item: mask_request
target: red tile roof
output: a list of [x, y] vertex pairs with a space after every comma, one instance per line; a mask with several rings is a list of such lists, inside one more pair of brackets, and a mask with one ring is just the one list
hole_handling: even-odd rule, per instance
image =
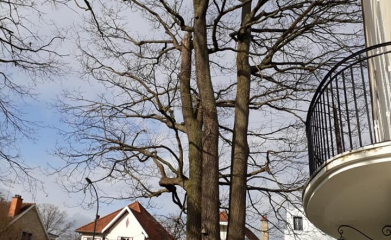
[[22, 204], [19, 214], [23, 213], [23, 212], [33, 205], [35, 205], [35, 203], [22, 203]]
[[[161, 225], [139, 202], [135, 202], [127, 206], [131, 211], [148, 235], [150, 240], [172, 240], [174, 239]], [[121, 211], [123, 208], [98, 219], [96, 229], [96, 233], [102, 233], [102, 231]], [[94, 226], [94, 221], [87, 224], [75, 230], [76, 232], [85, 233], [92, 233]]]
[[[119, 213], [122, 209], [120, 209], [116, 211], [98, 219], [97, 221], [96, 228], [96, 233], [102, 233], [102, 231]], [[87, 224], [75, 230], [77, 232], [83, 232], [87, 233], [89, 232], [93, 232], [94, 224], [95, 223], [94, 221], [92, 222]]]
[[220, 212], [219, 216], [220, 222], [228, 222], [228, 215], [226, 211], [221, 211], [223, 212]]
[[[2, 202], [3, 205], [4, 203], [3, 207], [0, 208], [0, 214], [6, 216], [8, 216], [8, 211], [10, 207], [11, 202]], [[21, 214], [25, 211], [30, 207], [36, 203], [22, 203], [21, 208], [18, 214], [13, 217], [16, 217]]]
[[250, 229], [246, 227], [245, 230], [245, 236], [250, 240], [259, 240], [259, 239]]
[[[245, 230], [245, 235], [248, 239], [253, 240], [259, 240], [259, 239], [251, 230], [246, 227]], [[228, 213], [225, 211], [221, 211], [219, 215], [220, 222], [228, 222]]]

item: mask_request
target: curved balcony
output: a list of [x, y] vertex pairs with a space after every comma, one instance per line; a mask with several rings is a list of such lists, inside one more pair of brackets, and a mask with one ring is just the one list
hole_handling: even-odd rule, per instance
[[[370, 47], [351, 55], [340, 62], [326, 75], [317, 90], [309, 108], [306, 124], [306, 129], [308, 141], [309, 163], [311, 177], [303, 193], [303, 205], [308, 218], [313, 224], [328, 234], [336, 238], [340, 237], [339, 226], [347, 225], [360, 229], [373, 239], [391, 239], [382, 232], [383, 227], [391, 223], [391, 115], [391, 42]], [[350, 228], [346, 228], [344, 237], [351, 239], [368, 239]]]

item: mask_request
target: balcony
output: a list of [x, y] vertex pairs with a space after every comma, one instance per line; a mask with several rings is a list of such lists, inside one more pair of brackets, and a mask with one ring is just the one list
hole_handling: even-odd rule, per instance
[[[326, 75], [317, 90], [309, 108], [306, 124], [308, 143], [310, 174], [310, 178], [303, 193], [303, 201], [304, 209], [309, 220], [316, 226], [326, 233], [336, 238], [340, 238], [341, 234], [348, 239], [390, 239], [391, 212], [391, 60], [391, 42], [370, 47], [351, 55], [340, 62]], [[352, 228], [360, 229], [361, 233]]]

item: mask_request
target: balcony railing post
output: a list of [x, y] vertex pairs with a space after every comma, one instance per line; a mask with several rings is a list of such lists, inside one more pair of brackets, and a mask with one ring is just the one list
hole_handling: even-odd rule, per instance
[[[391, 46], [390, 42], [367, 48], [343, 59], [343, 60], [334, 66], [324, 78], [317, 90], [309, 108], [306, 124], [306, 133], [308, 140], [308, 152], [310, 160], [310, 173], [313, 174], [321, 166], [336, 154], [340, 154], [349, 150], [378, 142], [380, 140], [375, 137], [374, 116], [369, 113], [374, 109], [372, 102], [373, 96], [377, 96], [377, 92], [373, 93], [374, 89], [370, 88], [371, 97], [368, 100], [367, 91], [367, 85], [371, 86], [366, 79], [369, 75], [364, 73], [364, 67], [369, 66], [363, 61], [383, 61], [388, 58], [387, 54], [391, 54], [391, 50], [387, 50], [386, 46]], [[391, 99], [381, 99], [387, 106], [391, 106]], [[376, 53], [372, 54], [366, 54], [367, 53], [376, 49]], [[382, 114], [383, 109], [376, 110]], [[385, 67], [384, 61], [382, 63], [381, 67]], [[360, 56], [365, 53], [367, 57]], [[384, 89], [377, 89], [380, 91], [386, 90]], [[385, 120], [391, 122], [389, 118]], [[347, 135], [348, 140], [344, 139]]]
[[[313, 154], [314, 149], [313, 146], [313, 142], [311, 126], [311, 121], [310, 121], [306, 123], [306, 132], [308, 144], [308, 150], [309, 158], [312, 159], [314, 158], [314, 152]], [[315, 168], [315, 167], [310, 162], [309, 167], [310, 173], [311, 175]]]
[[[372, 145], [374, 143], [373, 139], [372, 124], [370, 120], [369, 106], [367, 98], [367, 93], [365, 81], [364, 72], [362, 62], [361, 54], [359, 55], [360, 67], [361, 77], [363, 86], [364, 96], [365, 103], [366, 109], [367, 120], [368, 124], [370, 140]], [[372, 97], [371, 98], [372, 100]]]
[[[331, 142], [332, 156], [334, 156], [334, 142], [333, 137], [332, 124], [331, 117], [330, 104], [329, 104], [330, 102], [329, 97], [328, 88], [326, 89], [327, 103], [327, 108], [328, 116], [330, 117], [328, 117], [330, 129], [330, 138]], [[332, 95], [332, 86], [330, 82], [331, 93]]]
[[351, 67], [350, 69], [352, 81], [353, 95], [355, 108], [355, 112], [357, 124], [358, 135], [360, 147], [364, 146], [362, 144], [361, 130], [359, 118], [359, 112], [357, 104], [357, 99], [355, 86], [354, 81], [353, 68]]

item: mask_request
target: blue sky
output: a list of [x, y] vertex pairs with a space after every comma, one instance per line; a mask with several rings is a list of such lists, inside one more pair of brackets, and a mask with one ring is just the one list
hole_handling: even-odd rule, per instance
[[[70, 217], [77, 220], [77, 227], [89, 221], [92, 221], [95, 215], [95, 204], [88, 209], [81, 206], [85, 197], [87, 201], [91, 199], [88, 191], [86, 195], [82, 192], [75, 194], [69, 194], [62, 189], [57, 185], [55, 176], [47, 176], [44, 170], [48, 164], [55, 165], [59, 165], [61, 161], [50, 153], [54, 151], [56, 142], [61, 142], [61, 138], [53, 127], [66, 128], [60, 121], [60, 114], [49, 105], [61, 94], [62, 90], [79, 89], [85, 92], [90, 98], [103, 91], [97, 84], [92, 85], [82, 79], [75, 73], [67, 74], [61, 79], [56, 79], [52, 82], [41, 83], [36, 86], [36, 90], [39, 94], [36, 100], [26, 100], [27, 104], [20, 100], [19, 105], [26, 114], [25, 117], [29, 120], [39, 121], [44, 127], [37, 130], [35, 142], [24, 140], [19, 143], [22, 156], [26, 163], [32, 166], [37, 166], [41, 168], [35, 171], [35, 175], [45, 183], [44, 190], [39, 190], [33, 193], [25, 190], [23, 184], [15, 184], [10, 188], [2, 188], [10, 191], [9, 198], [14, 194], [21, 194], [26, 202], [47, 203], [51, 203], [56, 205], [67, 211]], [[67, 27], [82, 22], [81, 18], [78, 14], [83, 15], [88, 17], [90, 13], [76, 8], [76, 13], [68, 9], [62, 9], [58, 12], [55, 12], [50, 9], [47, 10], [49, 17]], [[290, 118], [284, 118], [280, 115], [269, 114], [267, 120], [261, 111], [252, 114], [250, 124], [259, 125], [270, 124], [273, 131], [273, 126], [279, 127]], [[170, 195], [166, 195], [157, 201], [157, 208], [152, 211], [161, 214], [166, 214], [176, 208], [171, 202]], [[116, 201], [109, 205], [101, 203], [100, 213], [101, 217], [130, 203], [127, 201]], [[152, 30], [139, 21], [138, 16], [129, 16], [133, 22], [138, 24], [132, 24], [137, 34], [142, 36], [150, 33], [154, 34]], [[70, 34], [60, 49], [65, 54], [72, 54], [75, 46]], [[100, 183], [98, 187], [104, 191], [117, 190], [108, 184]], [[78, 68], [80, 64], [70, 57], [63, 60], [69, 63], [71, 67]], [[226, 81], [225, 75], [214, 77], [214, 81]], [[224, 120], [228, 123], [233, 121], [229, 116]], [[138, 199], [141, 203], [148, 204], [147, 200]], [[254, 140], [253, 144], [260, 145], [258, 141]], [[231, 58], [227, 58], [231, 60], [232, 65], [234, 61]], [[22, 82], [24, 77], [19, 76]], [[225, 151], [228, 156], [230, 151]], [[127, 186], [116, 186], [117, 188]]]
[[[62, 141], [55, 127], [64, 129], [68, 127], [60, 122], [60, 114], [51, 106], [63, 90], [71, 90], [76, 89], [84, 91], [87, 96], [91, 97], [102, 92], [102, 87], [96, 85], [92, 85], [78, 76], [76, 72], [68, 72], [60, 79], [55, 79], [52, 81], [41, 82], [36, 85], [35, 92], [39, 93], [35, 99], [14, 99], [18, 106], [24, 113], [24, 119], [37, 122], [43, 127], [38, 128], [34, 136], [35, 140], [23, 139], [17, 144], [20, 150], [23, 161], [30, 166], [36, 167], [33, 174], [44, 183], [43, 188], [32, 192], [28, 189], [26, 184], [16, 182], [10, 186], [0, 186], [0, 190], [4, 193], [6, 198], [10, 199], [13, 195], [17, 194], [22, 195], [25, 202], [46, 203], [54, 204], [68, 212], [70, 218], [76, 220], [76, 228], [94, 219], [96, 205], [92, 205], [87, 209], [85, 202], [91, 199], [88, 191], [85, 193], [69, 194], [56, 183], [56, 176], [47, 175], [46, 171], [48, 164], [58, 166], [61, 164], [61, 160], [52, 154], [55, 149], [56, 143]], [[40, 10], [47, 12], [46, 18], [48, 23], [52, 20], [56, 22], [58, 27], [68, 28], [80, 21], [82, 16], [89, 16], [90, 13], [77, 9], [74, 5], [70, 5], [70, 8], [61, 8], [57, 11], [47, 6], [41, 6]], [[150, 211], [160, 214], [167, 214], [174, 207], [168, 194], [166, 197], [160, 198], [156, 208]], [[129, 201], [115, 201], [109, 204], [101, 203], [99, 214], [103, 216], [130, 203]], [[75, 46], [71, 35], [68, 34], [67, 38], [62, 45], [59, 51], [64, 54], [73, 54]], [[74, 60], [69, 56], [62, 60], [75, 70], [77, 70], [79, 63]], [[17, 82], [25, 83], [26, 76], [21, 73], [14, 72], [14, 80]], [[148, 32], [148, 29], [143, 26], [143, 24], [138, 24], [136, 30], [141, 31]], [[104, 191], [109, 191], [111, 187], [100, 184], [98, 187]], [[42, 33], [49, 33], [50, 29], [44, 28], [37, 29]], [[141, 199], [139, 201], [146, 206], [148, 202]], [[41, 27], [45, 23], [39, 23]], [[136, 19], [136, 16], [130, 18]], [[86, 200], [82, 206], [83, 200]]]
[[[56, 183], [56, 176], [50, 176], [45, 173], [48, 164], [55, 165], [61, 165], [61, 160], [52, 154], [54, 150], [57, 141], [61, 142], [61, 137], [57, 134], [57, 130], [50, 126], [55, 126], [61, 128], [66, 128], [66, 126], [60, 122], [60, 115], [50, 106], [50, 102], [47, 97], [40, 95], [39, 99], [29, 101], [28, 105], [23, 104], [22, 108], [25, 113], [26, 119], [37, 121], [44, 125], [49, 126], [37, 129], [34, 142], [30, 140], [25, 139], [18, 144], [20, 148], [22, 159], [30, 166], [38, 168], [33, 172], [37, 178], [44, 182], [44, 189], [39, 189], [33, 193], [26, 189], [26, 185], [19, 183], [15, 183], [12, 187], [0, 186], [0, 190], [5, 193], [6, 197], [9, 199], [16, 194], [22, 195], [25, 202], [46, 203], [54, 204], [68, 212], [70, 218], [76, 220], [76, 226], [80, 226], [91, 221], [95, 215], [96, 205], [92, 205], [86, 208], [86, 204], [90, 199], [89, 191], [87, 191], [85, 196], [83, 192], [76, 194], [69, 194]], [[166, 197], [159, 198], [159, 204], [150, 211], [163, 215], [169, 213], [174, 207], [168, 194]], [[99, 214], [103, 216], [124, 206], [130, 203], [129, 201], [115, 201], [109, 204], [100, 202], [100, 207]], [[104, 191], [110, 190], [110, 186], [103, 186], [101, 183], [98, 187]], [[147, 201], [143, 199], [138, 200], [148, 206]]]

